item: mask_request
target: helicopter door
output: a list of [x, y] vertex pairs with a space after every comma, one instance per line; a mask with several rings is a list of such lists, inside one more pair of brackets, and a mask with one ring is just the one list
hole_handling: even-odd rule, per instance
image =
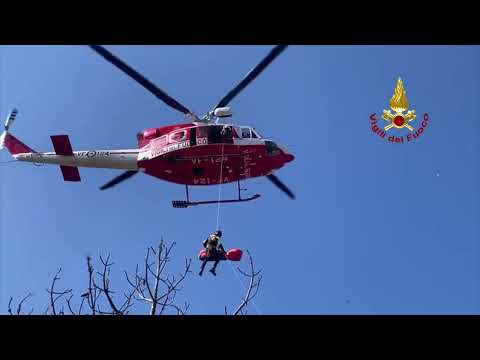
[[208, 142], [211, 144], [222, 144], [220, 143], [232, 144], [233, 142], [233, 133], [231, 127], [227, 126], [226, 127], [222, 126], [214, 125], [216, 126], [208, 126]]
[[222, 130], [222, 139], [224, 143], [229, 144], [233, 144], [233, 128], [230, 126], [225, 126]]
[[216, 144], [221, 143], [222, 138], [221, 133], [222, 126], [209, 126], [207, 127], [208, 131], [208, 143], [211, 144]]

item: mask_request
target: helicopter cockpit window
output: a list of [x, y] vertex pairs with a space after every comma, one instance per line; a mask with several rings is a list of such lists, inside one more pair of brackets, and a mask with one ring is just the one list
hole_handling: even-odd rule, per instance
[[251, 138], [251, 135], [250, 128], [242, 128], [242, 138], [249, 138], [247, 139]]
[[241, 127], [237, 126], [235, 126], [234, 129], [234, 136], [237, 138], [242, 138], [242, 131]]
[[261, 133], [255, 128], [252, 128], [252, 133], [255, 133], [258, 138], [262, 139], [263, 137]]
[[266, 141], [265, 143], [266, 147], [266, 152], [268, 156], [273, 156], [277, 155], [281, 153], [280, 148], [274, 142], [270, 141]]

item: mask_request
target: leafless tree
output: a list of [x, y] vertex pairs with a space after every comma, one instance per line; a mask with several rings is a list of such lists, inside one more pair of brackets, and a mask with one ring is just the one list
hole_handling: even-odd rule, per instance
[[[20, 301], [17, 307], [16, 312], [17, 315], [21, 315], [22, 313], [22, 306], [25, 301], [33, 295], [30, 293], [29, 293]], [[9, 301], [8, 308], [8, 313], [11, 315], [13, 315], [12, 309], [11, 307], [13, 299], [11, 296]], [[32, 310], [28, 313], [31, 314], [33, 313], [33, 307]]]
[[[145, 302], [150, 305], [150, 315], [163, 314], [167, 309], [171, 309], [175, 310], [177, 314], [185, 314], [189, 307], [189, 303], [185, 303], [183, 309], [174, 303], [176, 295], [182, 289], [180, 284], [186, 279], [187, 274], [191, 273], [191, 259], [186, 259], [184, 270], [176, 278], [174, 274], [165, 274], [165, 269], [167, 265], [171, 260], [171, 253], [175, 243], [167, 247], [162, 239], [161, 243], [156, 250], [151, 247], [147, 250], [147, 255], [145, 259], [145, 265], [144, 270], [141, 275], [139, 274], [138, 265], [133, 279], [128, 276], [127, 272], [125, 272], [126, 279], [132, 288], [137, 300]], [[151, 263], [150, 256], [151, 252], [156, 260]]]
[[[237, 308], [233, 313], [233, 315], [242, 315], [246, 314], [246, 306], [253, 302], [253, 300], [256, 296], [258, 292], [262, 278], [261, 271], [262, 270], [256, 271], [255, 270], [253, 259], [249, 251], [247, 250], [250, 266], [250, 270], [248, 273], [243, 271], [240, 267], [237, 268], [240, 273], [245, 277], [249, 278], [249, 285], [247, 289], [246, 293], [240, 304]], [[226, 306], [225, 308], [225, 315], [228, 314]]]
[[[101, 265], [100, 271], [96, 271], [91, 257], [87, 257], [88, 285], [87, 290], [81, 294], [77, 306], [73, 302], [74, 297], [72, 289], [58, 290], [56, 288], [60, 280], [61, 268], [57, 272], [52, 281], [50, 288], [46, 290], [49, 296], [49, 305], [43, 314], [50, 315], [65, 315], [65, 304], [69, 314], [74, 315], [128, 315], [135, 304], [147, 304], [149, 315], [160, 315], [169, 313], [179, 315], [186, 315], [190, 305], [187, 301], [181, 306], [175, 302], [178, 293], [183, 289], [182, 285], [191, 271], [191, 259], [185, 259], [183, 270], [177, 274], [168, 272], [167, 268], [172, 259], [172, 253], [175, 243], [168, 246], [162, 239], [157, 248], [149, 247], [141, 270], [136, 266], [135, 274], [129, 275], [125, 270], [124, 274], [128, 285], [128, 290], [124, 292], [122, 301], [115, 300], [115, 293], [111, 288], [111, 269], [114, 263], [110, 261], [110, 255], [99, 257]], [[255, 271], [252, 255], [247, 251], [250, 267], [249, 273], [238, 268], [239, 273], [250, 279], [249, 286], [244, 296], [233, 315], [245, 315], [247, 306], [257, 294], [262, 277], [260, 275], [261, 271]], [[15, 314], [22, 315], [22, 305], [33, 295], [29, 293], [18, 304]], [[13, 315], [12, 304], [14, 298], [10, 298], [8, 306], [8, 313]], [[226, 307], [224, 314], [228, 315]], [[29, 314], [34, 313], [32, 308]]]

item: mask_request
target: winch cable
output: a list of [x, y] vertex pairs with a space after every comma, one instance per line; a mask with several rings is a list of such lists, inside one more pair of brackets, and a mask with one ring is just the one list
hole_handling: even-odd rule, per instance
[[220, 178], [218, 183], [219, 187], [218, 193], [217, 212], [216, 230], [218, 230], [219, 226], [220, 215], [221, 195], [223, 180], [223, 172], [224, 152], [224, 148], [225, 144], [222, 144], [221, 159], [220, 174]]
[[[220, 176], [218, 184], [219, 188], [218, 195], [217, 212], [216, 229], [217, 231], [219, 229], [220, 221], [220, 208], [221, 194], [223, 182], [223, 172], [224, 154], [224, 150], [225, 144], [224, 143], [222, 144], [221, 159], [220, 172]], [[230, 265], [232, 271], [243, 288], [245, 293], [247, 292], [247, 288], [235, 270], [233, 264], [227, 258], [227, 261]], [[254, 299], [250, 300], [254, 306], [257, 312], [257, 314], [262, 314], [260, 310], [253, 300]]]

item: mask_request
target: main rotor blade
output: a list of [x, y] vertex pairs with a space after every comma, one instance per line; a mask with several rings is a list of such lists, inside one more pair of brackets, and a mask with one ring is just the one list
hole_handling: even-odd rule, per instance
[[226, 105], [244, 89], [267, 67], [269, 66], [271, 62], [283, 52], [288, 45], [278, 45], [272, 49], [268, 55], [253, 69], [249, 72], [241, 82], [234, 88], [219, 102], [215, 108], [225, 107]]
[[272, 174], [270, 175], [265, 176], [276, 186], [288, 196], [292, 199], [295, 199], [295, 196], [291, 190], [278, 179], [275, 175]]
[[166, 93], [151, 82], [142, 75], [125, 63], [102, 46], [94, 45], [89, 45], [89, 47], [99, 54], [109, 62], [121, 70], [139, 83], [148, 90], [159, 99], [171, 107], [185, 114], [194, 116], [194, 114], [187, 108], [171, 97]]
[[113, 187], [118, 184], [124, 181], [137, 174], [139, 172], [135, 171], [126, 171], [112, 180], [107, 183], [101, 187], [100, 188], [102, 191]]

